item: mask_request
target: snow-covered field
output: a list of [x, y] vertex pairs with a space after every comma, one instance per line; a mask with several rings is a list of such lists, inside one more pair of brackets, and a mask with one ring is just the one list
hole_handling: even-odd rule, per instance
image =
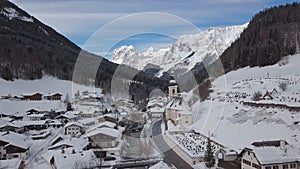
[[37, 80], [21, 80], [7, 81], [3, 79], [0, 79], [0, 85], [1, 87], [0, 92], [0, 96], [2, 96], [10, 94], [13, 96], [15, 95], [19, 96], [25, 94], [30, 94], [39, 92], [45, 95], [49, 93], [54, 93], [58, 92], [64, 95], [65, 97], [67, 94], [71, 97], [74, 97], [74, 95], [79, 89], [79, 92], [86, 90], [92, 91], [99, 92], [102, 90], [101, 89], [90, 86], [79, 85], [74, 83], [71, 81], [64, 80], [60, 80], [56, 78], [48, 76]]
[[[279, 93], [273, 95], [275, 99], [269, 100], [260, 100], [255, 103], [264, 103], [285, 104], [299, 107], [300, 91], [299, 75], [300, 53], [292, 56], [288, 56], [288, 64], [279, 66], [279, 64], [265, 67], [256, 67], [252, 68], [248, 67], [233, 71], [216, 79], [212, 85], [213, 93], [211, 93], [210, 99], [203, 102], [196, 102], [193, 106], [193, 114], [196, 120], [194, 124], [191, 128], [206, 135], [210, 132], [215, 140], [227, 147], [238, 151], [245, 147], [250, 146], [252, 142], [256, 141], [280, 139], [287, 140], [289, 144], [300, 146], [300, 123], [300, 112], [274, 107], [275, 108], [257, 107], [243, 105], [242, 101], [252, 101], [253, 94], [259, 90], [263, 96], [267, 90], [270, 92], [275, 88]], [[280, 90], [279, 85], [283, 80], [287, 83], [287, 87], [286, 91]], [[224, 81], [226, 85], [224, 86]]]
[[[30, 80], [21, 80], [7, 81], [0, 78], [0, 85], [1, 87], [0, 92], [0, 96], [6, 96], [11, 95], [12, 97], [16, 96], [20, 96], [28, 94], [40, 93], [46, 95], [56, 93], [62, 93], [62, 100], [64, 100], [68, 94], [70, 99], [74, 99], [75, 93], [84, 91], [88, 91], [92, 92], [101, 93], [101, 89], [90, 86], [86, 86], [73, 83], [72, 81], [60, 80], [56, 78], [52, 77], [45, 77], [37, 80], [28, 81]], [[66, 109], [66, 105], [60, 101], [50, 101], [46, 100], [38, 101], [28, 101], [12, 99], [0, 99], [0, 108], [1, 112], [14, 114], [18, 112], [19, 113], [24, 113], [31, 109], [42, 110], [40, 111], [46, 110], [50, 111], [51, 110], [55, 110], [57, 111]]]

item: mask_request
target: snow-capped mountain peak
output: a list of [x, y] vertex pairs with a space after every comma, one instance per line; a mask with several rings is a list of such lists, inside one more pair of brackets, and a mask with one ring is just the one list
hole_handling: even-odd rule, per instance
[[188, 70], [192, 68], [197, 63], [202, 61], [204, 57], [211, 57], [210, 60], [214, 60], [220, 56], [227, 47], [239, 37], [242, 32], [247, 26], [249, 24], [244, 24], [242, 25], [225, 27], [211, 28], [196, 34], [189, 34], [180, 36], [175, 43], [171, 44], [171, 46], [166, 48], [160, 49], [155, 49], [151, 47], [145, 51], [139, 52], [135, 50], [133, 46], [123, 46], [119, 48], [114, 50], [111, 60], [112, 62], [125, 64], [138, 69], [141, 70], [149, 63], [156, 65], [162, 68], [162, 71], [167, 71], [171, 69], [179, 69]]
[[131, 45], [127, 46], [122, 46], [116, 49], [112, 52], [112, 56], [111, 60], [116, 63], [119, 64], [123, 63], [126, 58], [131, 57], [135, 57], [133, 56], [138, 55], [138, 53], [136, 49]]

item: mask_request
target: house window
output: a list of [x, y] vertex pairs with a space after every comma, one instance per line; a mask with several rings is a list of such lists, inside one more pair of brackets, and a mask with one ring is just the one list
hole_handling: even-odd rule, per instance
[[13, 158], [19, 158], [19, 155], [13, 155]]
[[271, 169], [271, 166], [268, 166], [264, 169]]
[[248, 165], [251, 166], [251, 162], [247, 160], [243, 159], [243, 163]]
[[284, 166], [283, 164], [283, 169], [288, 169], [289, 168], [287, 164], [285, 164]]
[[273, 169], [279, 169], [279, 166], [273, 166]]
[[261, 166], [257, 165], [259, 164], [252, 163], [252, 167], [256, 168], [257, 169], [261, 169]]
[[292, 163], [291, 165], [290, 163], [290, 168], [296, 168], [296, 163]]

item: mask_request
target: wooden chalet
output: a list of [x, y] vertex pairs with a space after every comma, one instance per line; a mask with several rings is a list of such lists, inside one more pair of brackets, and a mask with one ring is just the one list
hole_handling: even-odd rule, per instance
[[42, 100], [43, 94], [39, 93], [34, 93], [36, 94], [22, 95], [24, 100], [37, 101], [38, 101]]
[[52, 94], [45, 96], [46, 101], [47, 100], [61, 100], [63, 95], [59, 93], [54, 93], [56, 94]]

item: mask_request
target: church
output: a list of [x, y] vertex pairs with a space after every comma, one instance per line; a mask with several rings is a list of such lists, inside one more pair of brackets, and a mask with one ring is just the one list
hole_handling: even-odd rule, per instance
[[167, 121], [170, 120], [172, 121], [174, 125], [180, 125], [186, 127], [190, 126], [193, 124], [193, 120], [191, 110], [187, 103], [183, 98], [182, 94], [178, 92], [178, 85], [176, 81], [174, 80], [170, 80], [169, 84], [169, 88], [168, 97], [169, 101], [166, 107], [166, 116], [165, 116]]

